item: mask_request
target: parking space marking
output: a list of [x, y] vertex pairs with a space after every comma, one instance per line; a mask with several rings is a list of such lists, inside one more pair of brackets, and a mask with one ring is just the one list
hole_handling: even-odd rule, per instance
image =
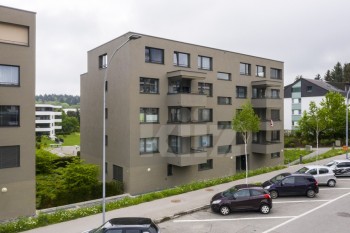
[[313, 202], [326, 202], [331, 200], [304, 200], [302, 201], [278, 201], [280, 202], [276, 201], [273, 201], [273, 204], [281, 204], [296, 203], [304, 203], [308, 202], [306, 203]]
[[338, 177], [337, 181], [350, 181], [350, 179], [339, 179]]
[[302, 214], [298, 216], [296, 216], [278, 225], [263, 232], [264, 233], [268, 233], [273, 231], [291, 222], [307, 215], [321, 208], [338, 200], [346, 196], [350, 195], [350, 192], [347, 193], [342, 195], [321, 205]]
[[350, 188], [338, 188], [332, 187], [334, 188], [321, 188], [319, 189], [323, 191], [324, 189], [324, 191], [335, 190], [350, 190]]
[[175, 220], [172, 222], [176, 223], [191, 222], [207, 222], [224, 221], [233, 221], [250, 220], [258, 220], [275, 219], [288, 219], [298, 217], [296, 216], [278, 216], [276, 217], [262, 217], [242, 218], [224, 219], [204, 219], [198, 220], [200, 219], [186, 220]]

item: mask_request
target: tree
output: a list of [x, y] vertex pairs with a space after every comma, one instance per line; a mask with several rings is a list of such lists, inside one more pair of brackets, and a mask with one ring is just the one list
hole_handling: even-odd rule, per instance
[[334, 67], [330, 74], [331, 75], [331, 79], [335, 82], [343, 82], [343, 70], [342, 66], [340, 62], [337, 62], [337, 63]]
[[315, 80], [321, 80], [321, 76], [322, 75], [318, 74], [315, 76]]
[[345, 63], [343, 67], [343, 82], [350, 83], [350, 63]]
[[330, 70], [327, 70], [327, 71], [324, 76], [324, 80], [328, 82], [334, 81], [332, 79]]
[[249, 137], [250, 133], [254, 132], [258, 132], [260, 129], [260, 120], [258, 116], [256, 115], [250, 102], [245, 103], [247, 104], [242, 105], [242, 110], [238, 111], [232, 120], [232, 129], [237, 132], [241, 133], [242, 136], [244, 141], [245, 147], [246, 172], [246, 183], [247, 185], [248, 171], [248, 167], [247, 148], [247, 144], [249, 140]]
[[77, 118], [72, 116], [73, 117], [68, 116], [63, 110], [62, 113], [62, 132], [66, 134], [70, 134], [74, 132], [78, 132], [80, 131], [79, 122]]
[[301, 75], [297, 75], [295, 79], [295, 81], [299, 80], [300, 79], [304, 77]]

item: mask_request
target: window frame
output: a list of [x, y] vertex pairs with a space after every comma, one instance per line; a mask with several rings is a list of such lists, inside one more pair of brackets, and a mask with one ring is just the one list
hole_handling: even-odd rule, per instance
[[[159, 137], [150, 137], [148, 138], [140, 138], [139, 143], [139, 149], [141, 149], [141, 141], [145, 141], [143, 143], [143, 151], [141, 151], [139, 150], [140, 155], [147, 154], [159, 153]], [[155, 138], [156, 142], [156, 148], [151, 151], [147, 151], [147, 142], [148, 140], [152, 140], [152, 142]]]
[[[188, 53], [180, 52], [178, 51], [174, 51], [173, 58], [173, 62], [174, 66], [183, 67], [191, 68], [190, 67], [190, 54]], [[186, 55], [187, 59], [187, 65], [183, 65], [179, 64], [180, 59], [180, 55]]]
[[[245, 86], [236, 86], [236, 98], [241, 99], [247, 99], [248, 94], [247, 87]], [[242, 93], [238, 90], [243, 90], [244, 97], [242, 97], [238, 94]]]
[[218, 96], [217, 99], [217, 104], [220, 105], [232, 105], [232, 97], [220, 96]]
[[2, 125], [2, 122], [4, 121], [0, 121], [0, 128], [5, 127], [19, 127], [21, 126], [20, 122], [21, 124], [20, 118], [21, 120], [20, 115], [21, 115], [20, 106], [18, 105], [0, 105], [0, 118], [2, 118], [2, 116], [4, 113], [2, 111], [2, 107], [14, 107], [16, 108], [17, 106], [17, 113], [16, 117], [17, 121], [17, 124], [12, 124], [14, 125], [9, 124], [5, 125], [6, 124]]
[[120, 182], [123, 182], [123, 167], [113, 164], [113, 175], [112, 179]]
[[[272, 68], [270, 68], [270, 78], [273, 79], [282, 80], [282, 69]], [[275, 75], [276, 72], [276, 77]]]
[[[20, 152], [20, 145], [13, 145], [9, 146], [0, 146], [0, 169], [15, 168], [19, 167], [21, 166], [20, 159], [21, 159]], [[14, 153], [16, 157], [15, 159], [11, 158], [9, 159], [15, 160], [12, 164], [8, 162], [10, 164], [8, 165], [7, 165], [3, 162], [6, 158], [3, 157], [9, 156], [9, 157], [14, 155], [11, 153]], [[12, 148], [16, 151], [11, 151], [10, 150], [11, 154], [4, 154], [9, 151], [5, 151], [3, 150], [10, 149]]]
[[[198, 82], [198, 92], [201, 94], [205, 94], [209, 97], [213, 97], [213, 85], [212, 83]], [[210, 93], [206, 94], [206, 92], [207, 91]]]
[[280, 152], [273, 152], [275, 153], [271, 153], [271, 159], [278, 158], [280, 158]]
[[[211, 108], [202, 108], [198, 110], [198, 118], [199, 122], [212, 122], [213, 120], [213, 109]], [[209, 118], [211, 119], [207, 120], [203, 120], [203, 111], [209, 111]]]
[[231, 127], [231, 121], [218, 121], [217, 125], [218, 127], [218, 129], [231, 129], [232, 125]]
[[[232, 145], [220, 145], [222, 146], [218, 146], [217, 149], [217, 153], [220, 154], [225, 154], [232, 153]], [[226, 148], [226, 150], [222, 150], [225, 148]]]
[[[139, 120], [141, 125], [142, 124], [159, 124], [159, 108], [152, 108], [144, 107], [140, 107]], [[150, 115], [156, 115], [151, 113], [148, 111], [153, 111], [156, 110], [157, 121], [147, 121], [147, 116]], [[143, 114], [144, 114], [143, 121], [141, 119], [141, 114]], [[143, 113], [142, 112], [143, 110]]]
[[[140, 87], [139, 93], [142, 94], [159, 94], [159, 79], [156, 78], [140, 77], [139, 82], [139, 89]], [[153, 89], [157, 90], [154, 92], [150, 91]], [[146, 91], [148, 87], [149, 92], [145, 91], [146, 88]], [[154, 84], [152, 83], [150, 82], [154, 82]]]
[[[239, 69], [240, 71], [240, 75], [251, 76], [251, 64], [247, 63], [240, 62], [240, 69]], [[242, 72], [243, 68], [242, 70], [243, 67], [241, 66], [244, 66], [244, 72]]]
[[[266, 76], [266, 67], [261, 65], [256, 65], [256, 77], [260, 77], [265, 78]], [[259, 68], [262, 68], [262, 71], [259, 71]], [[263, 75], [259, 74], [262, 73], [263, 73]]]
[[[20, 83], [21, 79], [20, 80], [21, 72], [20, 66], [16, 65], [0, 64], [0, 71], [1, 69], [1, 67], [8, 67], [17, 68], [18, 75], [17, 79], [17, 83], [14, 83], [16, 84], [2, 82], [0, 78], [0, 86], [13, 87], [20, 87]], [[1, 71], [0, 72], [1, 75]], [[0, 77], [1, 79], [1, 76]]]
[[[164, 64], [164, 49], [157, 48], [151, 47], [146, 46], [145, 49], [145, 62], [147, 63], [160, 64]], [[160, 51], [161, 53], [161, 61], [158, 61], [152, 58], [152, 51]], [[148, 53], [148, 60], [147, 57], [147, 51]]]
[[105, 53], [103, 54], [98, 57], [99, 65], [99, 69], [103, 69], [107, 68], [108, 64], [108, 57], [107, 53]]
[[[231, 73], [223, 72], [217, 72], [217, 80], [227, 81], [231, 81], [232, 80], [231, 75]], [[227, 79], [225, 78], [220, 78], [220, 75], [227, 75]]]
[[[213, 69], [213, 58], [211, 57], [206, 56], [198, 55], [197, 61], [198, 69], [205, 70], [207, 70], [212, 71]], [[203, 59], [205, 58], [209, 59], [209, 68], [205, 68], [203, 65]]]
[[213, 159], [208, 159], [206, 163], [198, 164], [198, 171], [202, 171], [209, 170], [213, 169]]

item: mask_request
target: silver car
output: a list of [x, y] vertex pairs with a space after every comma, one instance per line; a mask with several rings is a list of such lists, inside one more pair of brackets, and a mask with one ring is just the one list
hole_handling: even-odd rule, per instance
[[336, 178], [334, 173], [332, 169], [326, 166], [316, 165], [307, 165], [300, 169], [296, 172], [295, 173], [303, 174], [304, 173], [313, 175], [317, 182], [322, 185], [326, 185], [330, 187], [334, 187], [336, 184]]
[[336, 177], [337, 176], [350, 176], [350, 160], [334, 160], [324, 165], [327, 166], [334, 171]]

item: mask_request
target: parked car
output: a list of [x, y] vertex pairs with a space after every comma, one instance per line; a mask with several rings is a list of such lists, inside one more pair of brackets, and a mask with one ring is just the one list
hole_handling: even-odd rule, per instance
[[291, 175], [291, 173], [287, 172], [286, 173], [282, 173], [277, 175], [270, 179], [264, 182], [263, 181], [262, 187], [265, 187], [275, 183], [281, 180], [285, 177]]
[[350, 160], [334, 160], [324, 165], [330, 168], [334, 171], [336, 177], [337, 176], [350, 176]]
[[276, 198], [280, 196], [306, 195], [308, 197], [315, 197], [318, 192], [319, 192], [318, 183], [315, 178], [311, 175], [307, 174], [291, 174], [291, 175], [284, 178], [276, 183], [269, 186], [265, 187], [266, 190], [268, 190], [272, 198]]
[[234, 211], [252, 210], [259, 211], [264, 214], [268, 214], [272, 207], [272, 201], [270, 196], [268, 192], [259, 186], [242, 184], [243, 185], [237, 185], [223, 192], [217, 194], [213, 196], [210, 203], [212, 211], [220, 213], [223, 215], [227, 215]]
[[298, 170], [296, 173], [303, 174], [308, 174], [313, 175], [316, 180], [319, 183], [317, 184], [327, 185], [330, 187], [334, 187], [336, 184], [336, 178], [334, 173], [332, 169], [326, 166], [316, 165], [308, 165]]
[[114, 218], [109, 220], [101, 226], [95, 229], [83, 232], [84, 233], [126, 233], [130, 232], [135, 233], [160, 233], [159, 227], [149, 218], [135, 217], [126, 217], [122, 218]]

